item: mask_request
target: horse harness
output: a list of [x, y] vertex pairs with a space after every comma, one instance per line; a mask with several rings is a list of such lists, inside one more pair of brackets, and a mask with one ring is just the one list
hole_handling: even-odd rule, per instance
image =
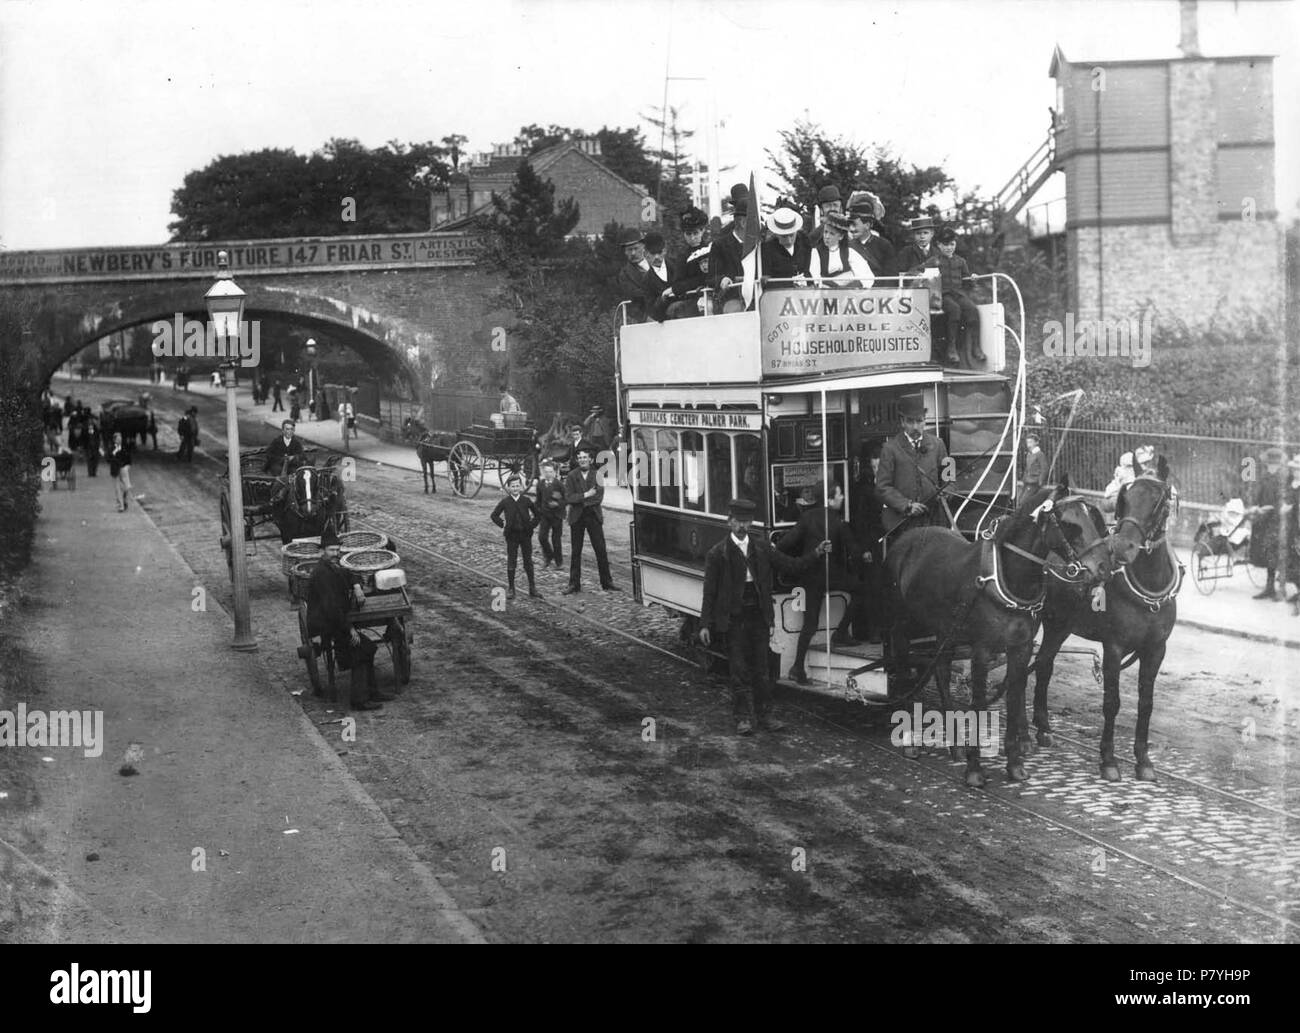
[[[1152, 515], [1151, 532], [1136, 518], [1127, 513], [1118, 519], [1112, 534], [1117, 536], [1126, 524], [1132, 523], [1143, 537], [1138, 549], [1149, 555], [1163, 545], [1169, 557], [1172, 573], [1167, 584], [1154, 592], [1139, 586], [1130, 574], [1127, 566], [1121, 567], [1119, 572], [1124, 584], [1134, 596], [1152, 612], [1156, 612], [1180, 591], [1185, 570], [1169, 543], [1166, 532], [1166, 526], [1170, 516], [1171, 491], [1167, 484], [1154, 477], [1144, 478], [1162, 484], [1162, 498]], [[1130, 484], [1121, 491], [1121, 504], [1126, 503], [1125, 495]]]

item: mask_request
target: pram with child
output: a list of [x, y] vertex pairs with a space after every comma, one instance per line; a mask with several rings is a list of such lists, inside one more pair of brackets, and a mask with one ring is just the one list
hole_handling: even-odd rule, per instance
[[1218, 581], [1232, 576], [1237, 566], [1244, 566], [1252, 584], [1262, 586], [1267, 575], [1263, 568], [1252, 566], [1248, 560], [1250, 547], [1251, 521], [1246, 515], [1246, 507], [1241, 499], [1233, 498], [1228, 501], [1219, 513], [1205, 520], [1199, 525], [1193, 542], [1192, 561], [1192, 578], [1199, 592], [1208, 595], [1213, 592]]

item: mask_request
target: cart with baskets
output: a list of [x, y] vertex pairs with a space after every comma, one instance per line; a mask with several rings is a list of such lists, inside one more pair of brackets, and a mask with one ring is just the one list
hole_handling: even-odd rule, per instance
[[1193, 581], [1198, 591], [1205, 595], [1212, 594], [1219, 580], [1232, 577], [1237, 568], [1244, 566], [1252, 585], [1263, 588], [1268, 577], [1264, 569], [1250, 564], [1248, 557], [1250, 549], [1251, 523], [1245, 514], [1245, 507], [1240, 499], [1231, 499], [1221, 513], [1201, 523], [1193, 540], [1191, 570]]
[[[339, 535], [344, 554], [340, 563], [364, 589], [364, 604], [348, 613], [348, 624], [363, 636], [388, 647], [396, 683], [403, 686], [410, 681], [413, 634], [410, 624], [413, 611], [403, 571], [397, 568], [400, 558], [396, 552], [375, 543], [389, 544], [386, 536], [372, 532], [352, 532]], [[306, 664], [309, 680], [315, 693], [340, 702], [347, 689], [336, 686], [336, 662], [331, 644], [309, 634], [305, 584], [315, 563], [297, 563], [290, 578], [297, 582], [296, 593], [300, 600], [297, 609], [300, 637], [297, 654]]]
[[[266, 447], [241, 449], [240, 456], [242, 499], [242, 514], [246, 547], [250, 552], [256, 548], [256, 541], [281, 537], [275, 514], [274, 495], [283, 478], [264, 472]], [[338, 465], [342, 455], [332, 455], [322, 462], [318, 457], [319, 450], [307, 448], [301, 454], [319, 475], [324, 490], [336, 493], [338, 500], [332, 511], [335, 529], [341, 533], [348, 530], [348, 517], [342, 479], [338, 474]], [[222, 488], [220, 494], [221, 546], [226, 555], [228, 569], [233, 569], [231, 530], [231, 510], [228, 472], [221, 473]]]

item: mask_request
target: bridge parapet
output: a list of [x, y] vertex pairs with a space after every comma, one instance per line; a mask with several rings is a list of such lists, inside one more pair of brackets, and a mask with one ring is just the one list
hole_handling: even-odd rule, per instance
[[266, 276], [320, 272], [325, 273], [465, 267], [475, 266], [483, 246], [483, 238], [472, 233], [431, 233], [274, 239], [147, 246], [18, 251], [0, 251], [0, 284], [21, 285], [46, 283], [209, 278], [216, 274], [218, 251], [228, 252], [232, 271], [236, 276]]

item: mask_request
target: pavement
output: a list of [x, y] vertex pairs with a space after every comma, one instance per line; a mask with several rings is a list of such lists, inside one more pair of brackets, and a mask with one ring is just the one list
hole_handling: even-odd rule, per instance
[[[117, 514], [109, 477], [79, 477], [75, 491], [43, 492], [33, 564], [25, 580], [28, 602], [5, 629], [31, 663], [25, 685], [11, 677], [3, 708], [93, 711], [103, 712], [101, 754], [70, 748], [9, 750], [0, 795], [0, 864], [12, 884], [24, 886], [22, 938], [47, 942], [475, 942], [483, 935], [402, 839], [338, 756], [337, 736], [326, 740], [292, 697], [271, 685], [256, 654], [232, 651], [232, 618], [209, 596], [197, 603], [195, 574], [137, 503]], [[130, 762], [139, 774], [119, 773]]]
[[[1215, 581], [1213, 594], [1202, 595], [1191, 577], [1190, 544], [1175, 550], [1188, 571], [1177, 599], [1179, 623], [1193, 630], [1217, 633], [1300, 649], [1300, 616], [1293, 616], [1289, 604], [1251, 599], [1259, 589], [1250, 582], [1245, 566], [1237, 566], [1230, 576]], [[421, 467], [411, 446], [391, 444], [362, 429], [350, 444], [350, 453], [361, 460], [418, 472]], [[337, 449], [342, 445], [336, 420], [315, 421], [304, 418], [297, 425], [297, 434], [306, 441]], [[278, 428], [284, 414], [271, 412], [271, 403], [254, 407], [249, 389], [241, 388], [236, 392], [239, 410], [255, 415], [264, 413], [267, 424]], [[627, 487], [606, 488], [605, 505], [614, 511], [632, 512], [631, 492]], [[97, 382], [118, 382], [157, 392], [170, 392], [169, 386], [150, 385], [143, 379], [98, 378]], [[191, 380], [190, 393], [224, 398], [224, 389]], [[498, 490], [490, 474], [483, 492]], [[445, 478], [445, 464], [437, 464], [441, 475]]]

